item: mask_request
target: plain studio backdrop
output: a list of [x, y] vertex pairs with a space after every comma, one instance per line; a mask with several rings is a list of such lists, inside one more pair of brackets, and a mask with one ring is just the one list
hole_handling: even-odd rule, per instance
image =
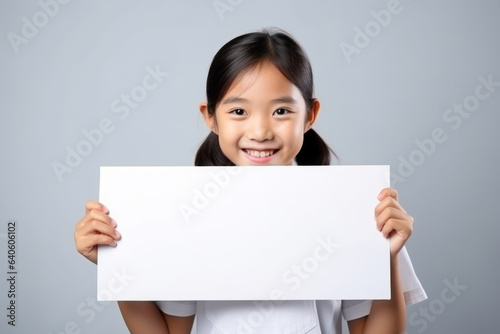
[[[240, 34], [270, 26], [286, 29], [305, 47], [313, 66], [317, 96], [322, 102], [322, 115], [314, 127], [340, 156], [343, 164], [391, 164], [393, 186], [398, 189], [403, 206], [415, 217], [414, 234], [407, 244], [415, 269], [430, 299], [408, 308], [408, 333], [493, 333], [498, 327], [496, 313], [500, 292], [497, 286], [500, 224], [498, 212], [500, 119], [500, 41], [500, 4], [496, 1], [379, 0], [375, 1], [241, 1], [231, 0], [165, 1], [112, 1], [7, 1], [0, 3], [1, 110], [0, 131], [0, 267], [3, 273], [0, 285], [1, 333], [118, 333], [126, 330], [116, 304], [96, 302], [96, 267], [76, 252], [73, 238], [74, 224], [83, 216], [85, 200], [97, 198], [100, 165], [192, 165], [196, 149], [208, 132], [197, 109], [205, 94], [205, 81], [212, 57], [225, 42]], [[8, 221], [16, 221], [15, 328], [8, 324], [11, 286], [8, 273]]]

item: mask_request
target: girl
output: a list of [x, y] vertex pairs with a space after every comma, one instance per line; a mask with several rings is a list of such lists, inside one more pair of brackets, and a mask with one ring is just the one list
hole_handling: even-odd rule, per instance
[[[313, 76], [308, 58], [297, 42], [285, 32], [265, 30], [236, 37], [221, 48], [213, 59], [207, 78], [207, 101], [200, 104], [199, 109], [211, 132], [198, 150], [195, 160], [197, 166], [258, 165], [328, 165], [333, 152], [312, 128], [319, 115], [320, 102], [313, 97]], [[120, 301], [118, 306], [131, 333], [190, 333], [196, 313], [197, 333], [341, 333], [341, 315], [347, 320], [350, 333], [405, 333], [406, 317], [405, 306], [425, 299], [426, 295], [415, 275], [404, 245], [411, 234], [413, 219], [399, 204], [397, 193], [393, 188], [385, 188], [378, 195], [379, 204], [374, 209], [374, 225], [380, 230], [383, 237], [390, 237], [391, 269], [391, 300], [359, 301], [322, 300], [318, 301], [273, 301], [133, 302]], [[97, 262], [97, 244], [115, 246], [120, 238], [116, 223], [109, 215], [109, 210], [101, 203], [90, 201], [86, 205], [86, 215], [76, 224], [75, 239], [77, 250], [91, 261]]]

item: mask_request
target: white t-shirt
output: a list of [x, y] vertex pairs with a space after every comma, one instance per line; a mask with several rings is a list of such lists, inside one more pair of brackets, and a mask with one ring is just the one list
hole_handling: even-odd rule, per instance
[[[348, 321], [368, 315], [370, 311], [372, 300], [337, 300], [295, 301], [269, 300], [267, 301], [156, 301], [157, 305], [164, 313], [177, 316], [187, 316], [196, 314], [196, 326], [198, 334], [232, 334], [282, 333], [341, 334], [341, 315]], [[427, 298], [426, 294], [414, 271], [412, 264], [405, 247], [399, 252], [399, 269], [406, 305], [411, 305], [419, 302]]]

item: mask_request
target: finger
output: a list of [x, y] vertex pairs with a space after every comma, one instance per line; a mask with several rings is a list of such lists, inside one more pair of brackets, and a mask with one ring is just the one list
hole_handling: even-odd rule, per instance
[[101, 222], [103, 221], [93, 220], [87, 223], [77, 230], [75, 232], [75, 237], [78, 238], [93, 234], [103, 234], [115, 239], [119, 239], [120, 233], [113, 227], [108, 224]]
[[88, 211], [86, 215], [76, 224], [75, 228], [78, 229], [85, 225], [86, 224], [90, 221], [94, 220], [98, 220], [110, 225], [114, 227], [117, 225], [115, 221], [107, 214], [101, 211], [95, 209], [91, 209], [93, 210]]
[[74, 235], [76, 247], [78, 252], [85, 256], [89, 258], [93, 256], [92, 253], [96, 248], [97, 245], [102, 244], [106, 244], [112, 246], [117, 246], [117, 240], [121, 238], [120, 232], [116, 231], [113, 237], [109, 235], [100, 233], [96, 231], [93, 231], [89, 233], [83, 229], [75, 232], [75, 235]]
[[[407, 214], [400, 211], [394, 212], [388, 212], [390, 213], [384, 211], [381, 215], [377, 221], [377, 227], [384, 235], [386, 238], [392, 230], [399, 234], [403, 236], [411, 235], [413, 226], [413, 217]], [[393, 209], [388, 209], [388, 211], [393, 211]]]
[[385, 188], [381, 190], [377, 197], [378, 200], [382, 200], [388, 196], [392, 197], [393, 198], [397, 201], [398, 201], [398, 194], [396, 189], [392, 188]]
[[85, 256], [90, 256], [96, 245], [107, 245], [115, 247], [117, 244], [116, 240], [104, 235], [95, 234], [95, 235], [86, 236], [85, 238], [80, 239], [77, 245], [77, 249], [79, 253]]
[[376, 218], [376, 223], [378, 230], [382, 230], [382, 229], [387, 222], [389, 220], [393, 218], [395, 219], [399, 219], [403, 220], [408, 219], [409, 215], [405, 212], [395, 207], [386, 207]]
[[412, 226], [407, 224], [408, 221], [399, 219], [391, 218], [384, 225], [381, 231], [382, 235], [386, 238], [390, 236], [392, 237], [397, 236], [403, 240], [407, 240], [412, 234]]
[[391, 233], [391, 232], [395, 231], [394, 224], [396, 219], [391, 218], [384, 223], [381, 229], [381, 232], [384, 237], [384, 238], [388, 238]]
[[98, 210], [92, 209], [87, 215], [92, 219], [101, 221], [112, 226], [115, 225], [116, 225], [116, 223], [108, 214]]
[[87, 213], [92, 210], [97, 210], [105, 213], [109, 213], [109, 209], [101, 203], [93, 200], [90, 200], [86, 202], [86, 213]]
[[375, 217], [377, 218], [380, 214], [382, 212], [387, 208], [394, 208], [406, 213], [406, 212], [400, 204], [392, 197], [389, 196], [384, 198], [381, 202], [379, 202], [375, 208], [374, 213]]

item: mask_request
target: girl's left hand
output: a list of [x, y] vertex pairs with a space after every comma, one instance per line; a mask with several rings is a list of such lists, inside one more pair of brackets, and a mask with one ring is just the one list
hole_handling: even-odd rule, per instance
[[375, 216], [377, 227], [382, 233], [385, 238], [390, 237], [390, 248], [391, 256], [394, 257], [398, 254], [412, 233], [413, 217], [406, 212], [398, 202], [398, 195], [396, 190], [392, 188], [384, 188], [379, 194], [377, 198], [380, 202], [375, 209]]

